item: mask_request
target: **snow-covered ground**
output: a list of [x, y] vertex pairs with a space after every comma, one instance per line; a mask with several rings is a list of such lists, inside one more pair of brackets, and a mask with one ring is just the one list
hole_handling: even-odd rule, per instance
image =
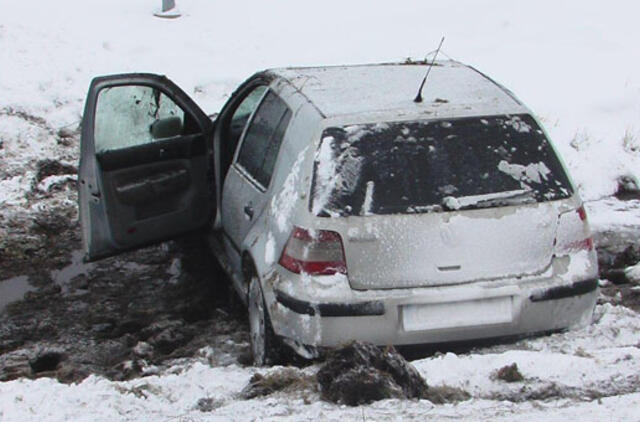
[[[392, 61], [421, 58], [436, 47], [441, 36], [447, 36], [442, 52], [451, 57], [474, 65], [511, 89], [542, 118], [588, 200], [615, 192], [617, 175], [636, 174], [640, 158], [640, 56], [637, 17], [640, 7], [633, 2], [563, 1], [514, 2], [502, 1], [459, 1], [454, 4], [412, 1], [391, 5], [381, 1], [327, 1], [303, 4], [291, 0], [276, 2], [220, 2], [182, 0], [177, 3], [184, 16], [173, 21], [154, 18], [151, 12], [160, 6], [160, 0], [66, 1], [53, 2], [35, 1], [3, 2], [0, 24], [0, 136], [5, 141], [0, 153], [1, 160], [20, 158], [10, 169], [33, 157], [57, 152], [50, 140], [51, 131], [79, 123], [85, 93], [92, 76], [118, 72], [145, 71], [166, 74], [187, 91], [208, 112], [216, 112], [236, 85], [257, 70], [269, 67]], [[15, 205], [28, 179], [18, 174], [1, 181], [2, 205]], [[39, 121], [21, 119], [20, 112], [43, 120]]]
[[[455, 404], [435, 405], [426, 400], [416, 401], [385, 400], [367, 406], [343, 407], [320, 401], [316, 394], [278, 393], [267, 397], [245, 400], [238, 397], [257, 369], [235, 366], [211, 367], [208, 363], [207, 349], [203, 349], [200, 356], [177, 364], [160, 374], [125, 382], [112, 382], [92, 375], [79, 384], [66, 385], [49, 378], [0, 383], [0, 419], [9, 421], [34, 419], [47, 420], [101, 421], [122, 420], [332, 420], [345, 419], [386, 420], [466, 418], [476, 420], [565, 420], [570, 417], [580, 420], [635, 420], [640, 403], [640, 347], [640, 318], [631, 310], [606, 304], [597, 307], [592, 325], [575, 331], [484, 349], [479, 353], [457, 355], [450, 353], [412, 362], [430, 385], [457, 387], [469, 392], [472, 399]], [[494, 374], [499, 368], [516, 363], [524, 377], [524, 381], [508, 383], [495, 378]], [[310, 374], [316, 371], [316, 366], [302, 370]], [[203, 410], [202, 401], [208, 401], [210, 407]]]
[[[444, 54], [473, 65], [511, 89], [541, 117], [587, 201], [614, 194], [619, 176], [640, 177], [640, 28], [637, 24], [640, 6], [630, 1], [548, 1], [526, 2], [493, 1], [421, 2], [345, 1], [299, 2], [240, 2], [176, 0], [183, 16], [172, 21], [152, 17], [161, 0], [55, 1], [0, 1], [0, 222], [25, 220], [42, 205], [29, 192], [45, 191], [65, 178], [64, 174], [36, 180], [36, 161], [51, 157], [72, 165], [77, 159], [77, 144], [67, 142], [64, 129], [74, 130], [80, 121], [85, 93], [92, 76], [118, 72], [143, 71], [167, 74], [210, 113], [217, 111], [237, 84], [256, 71], [268, 67], [395, 61], [424, 58], [445, 35]], [[236, 367], [209, 367], [206, 356], [181, 363], [160, 375], [117, 384], [94, 376], [77, 385], [62, 385], [51, 379], [19, 380], [0, 384], [0, 419], [97, 420], [130, 419], [162, 420], [237, 419], [353, 419], [440, 418], [497, 419], [530, 418], [633, 419], [639, 406], [640, 317], [621, 307], [605, 305], [598, 307], [594, 325], [584, 329], [466, 355], [446, 355], [413, 362], [430, 384], [458, 386], [472, 393], [472, 400], [453, 405], [433, 405], [428, 402], [385, 401], [359, 408], [342, 408], [316, 400], [307, 405], [302, 398], [284, 394], [245, 401], [234, 398], [257, 369]], [[610, 227], [639, 226], [640, 213], [619, 212], [616, 200], [589, 203], [593, 225], [603, 232]], [[493, 370], [516, 361], [526, 381], [509, 385], [491, 378]], [[200, 398], [215, 398], [217, 409], [205, 414], [195, 408]], [[549, 399], [519, 401], [519, 397], [544, 397], [544, 391], [551, 391]], [[64, 206], [67, 199], [55, 197], [46, 206]], [[0, 223], [0, 243], [5, 235]]]

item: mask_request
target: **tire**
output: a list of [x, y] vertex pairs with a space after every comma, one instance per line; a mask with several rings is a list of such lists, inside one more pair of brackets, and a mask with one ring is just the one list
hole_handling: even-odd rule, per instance
[[262, 290], [258, 276], [252, 271], [249, 288], [248, 307], [251, 351], [254, 365], [259, 366], [272, 365], [278, 363], [279, 349], [280, 349], [278, 340], [274, 333], [266, 307]]

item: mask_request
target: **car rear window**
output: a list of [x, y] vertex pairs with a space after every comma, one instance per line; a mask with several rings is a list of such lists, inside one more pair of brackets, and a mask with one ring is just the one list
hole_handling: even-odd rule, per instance
[[315, 216], [332, 216], [435, 212], [450, 210], [505, 206], [526, 202], [550, 201], [569, 197], [573, 192], [563, 168], [543, 132], [530, 115], [520, 114], [441, 120], [363, 124], [328, 128], [323, 132], [320, 145], [316, 153], [310, 207]]

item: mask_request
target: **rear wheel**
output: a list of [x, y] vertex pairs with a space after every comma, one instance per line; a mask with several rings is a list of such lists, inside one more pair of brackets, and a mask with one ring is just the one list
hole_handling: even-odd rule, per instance
[[259, 366], [269, 365], [276, 363], [279, 351], [279, 345], [271, 324], [264, 300], [263, 294], [258, 276], [253, 271], [250, 281], [248, 303], [248, 308], [250, 331], [250, 339], [252, 356], [254, 365]]

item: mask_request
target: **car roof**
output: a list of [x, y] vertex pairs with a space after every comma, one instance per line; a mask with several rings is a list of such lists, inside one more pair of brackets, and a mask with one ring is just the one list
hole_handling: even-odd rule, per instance
[[512, 93], [472, 67], [456, 61], [448, 60], [435, 62], [422, 93], [423, 102], [417, 104], [413, 100], [430, 65], [425, 63], [398, 63], [274, 69], [267, 71], [287, 81], [316, 106], [325, 117], [330, 117], [386, 111], [430, 113], [442, 117], [465, 115], [484, 115], [522, 112], [527, 110]]

